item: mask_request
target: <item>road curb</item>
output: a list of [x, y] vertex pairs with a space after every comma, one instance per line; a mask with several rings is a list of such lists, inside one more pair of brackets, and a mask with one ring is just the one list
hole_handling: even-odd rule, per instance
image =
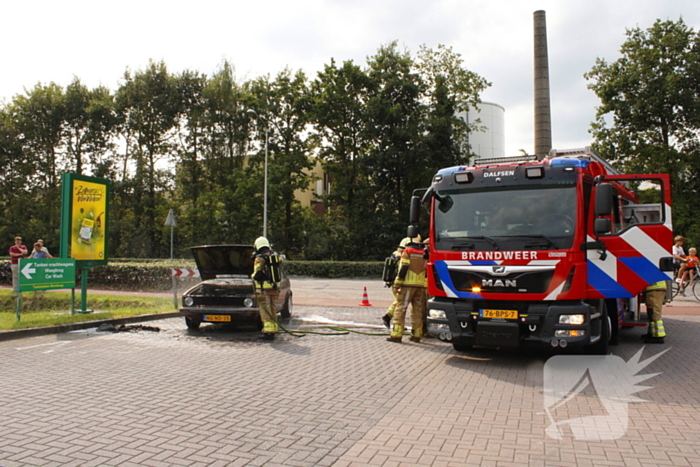
[[96, 320], [52, 326], [31, 328], [5, 331], [0, 331], [0, 342], [5, 341], [30, 337], [35, 337], [52, 334], [58, 334], [73, 331], [99, 327], [100, 325], [108, 323], [116, 325], [138, 322], [150, 321], [178, 317], [183, 315], [178, 312], [143, 315], [123, 318]]

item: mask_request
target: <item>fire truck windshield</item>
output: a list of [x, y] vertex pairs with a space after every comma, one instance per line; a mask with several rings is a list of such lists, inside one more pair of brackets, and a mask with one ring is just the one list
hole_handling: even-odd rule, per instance
[[474, 250], [479, 251], [537, 249], [567, 249], [572, 246], [576, 224], [576, 184], [567, 184], [507, 187], [484, 190], [450, 190], [439, 193], [444, 198], [442, 203], [436, 202], [434, 217], [436, 248], [442, 250]]

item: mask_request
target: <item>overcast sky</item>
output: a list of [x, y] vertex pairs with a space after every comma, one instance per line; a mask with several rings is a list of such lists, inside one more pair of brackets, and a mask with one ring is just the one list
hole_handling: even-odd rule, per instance
[[5, 2], [2, 8], [0, 102], [6, 102], [38, 83], [68, 85], [75, 75], [90, 88], [102, 84], [115, 91], [126, 69], [145, 69], [149, 60], [164, 61], [172, 74], [189, 68], [211, 76], [226, 58], [233, 66], [240, 81], [268, 74], [275, 75], [286, 67], [304, 70], [311, 79], [333, 58], [339, 63], [349, 59], [364, 67], [367, 57], [376, 54], [377, 48], [394, 40], [415, 56], [421, 43], [433, 48], [443, 43], [462, 55], [466, 67], [493, 83], [482, 95], [482, 99], [505, 107], [506, 155], [516, 155], [521, 148], [533, 153], [533, 11], [546, 10], [551, 88], [553, 147], [562, 149], [590, 145], [589, 126], [599, 102], [582, 76], [600, 56], [610, 62], [618, 58], [626, 28], [649, 28], [657, 18], [677, 21], [682, 16], [689, 27], [700, 30], [700, 4], [695, 0], [429, 0], [274, 0], [262, 1], [102, 0], [37, 0], [28, 2]]

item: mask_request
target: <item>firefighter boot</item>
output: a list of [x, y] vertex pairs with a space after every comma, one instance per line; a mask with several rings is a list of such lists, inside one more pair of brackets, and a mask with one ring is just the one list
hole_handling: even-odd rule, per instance
[[648, 344], [663, 344], [665, 339], [663, 338], [665, 337], [657, 337], [647, 336], [649, 337], [645, 337], [644, 342]]
[[387, 329], [391, 329], [391, 319], [392, 319], [391, 315], [387, 314], [385, 314], [382, 318], [384, 325]]

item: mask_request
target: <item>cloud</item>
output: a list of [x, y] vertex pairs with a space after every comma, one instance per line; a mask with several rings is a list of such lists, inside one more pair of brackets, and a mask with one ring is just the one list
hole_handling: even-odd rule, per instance
[[0, 50], [4, 73], [0, 88], [0, 99], [7, 100], [38, 83], [54, 82], [65, 86], [76, 76], [89, 86], [104, 85], [116, 90], [125, 69], [144, 69], [150, 59], [164, 61], [172, 73], [188, 69], [212, 75], [225, 58], [232, 64], [239, 79], [249, 79], [266, 74], [275, 75], [286, 67], [304, 70], [311, 79], [333, 58], [339, 63], [350, 59], [361, 66], [383, 45], [397, 39], [399, 46], [415, 54], [422, 43], [432, 48], [444, 43], [463, 56], [465, 66], [494, 84], [483, 93], [482, 98], [505, 107], [506, 153], [512, 155], [522, 148], [533, 150], [533, 11], [546, 10], [548, 35], [554, 147], [575, 147], [590, 143], [589, 127], [598, 101], [581, 76], [594, 65], [597, 56], [614, 62], [625, 39], [625, 28], [649, 28], [657, 18], [676, 20], [682, 15], [689, 26], [700, 30], [700, 11], [693, 0], [604, 0], [571, 1], [547, 0], [435, 0], [429, 3], [417, 0], [313, 0], [250, 2], [135, 0], [110, 1], [66, 0], [60, 2], [37, 0], [33, 2], [11, 2], [4, 6], [3, 17], [8, 19], [0, 30], [0, 41], [7, 45]]

